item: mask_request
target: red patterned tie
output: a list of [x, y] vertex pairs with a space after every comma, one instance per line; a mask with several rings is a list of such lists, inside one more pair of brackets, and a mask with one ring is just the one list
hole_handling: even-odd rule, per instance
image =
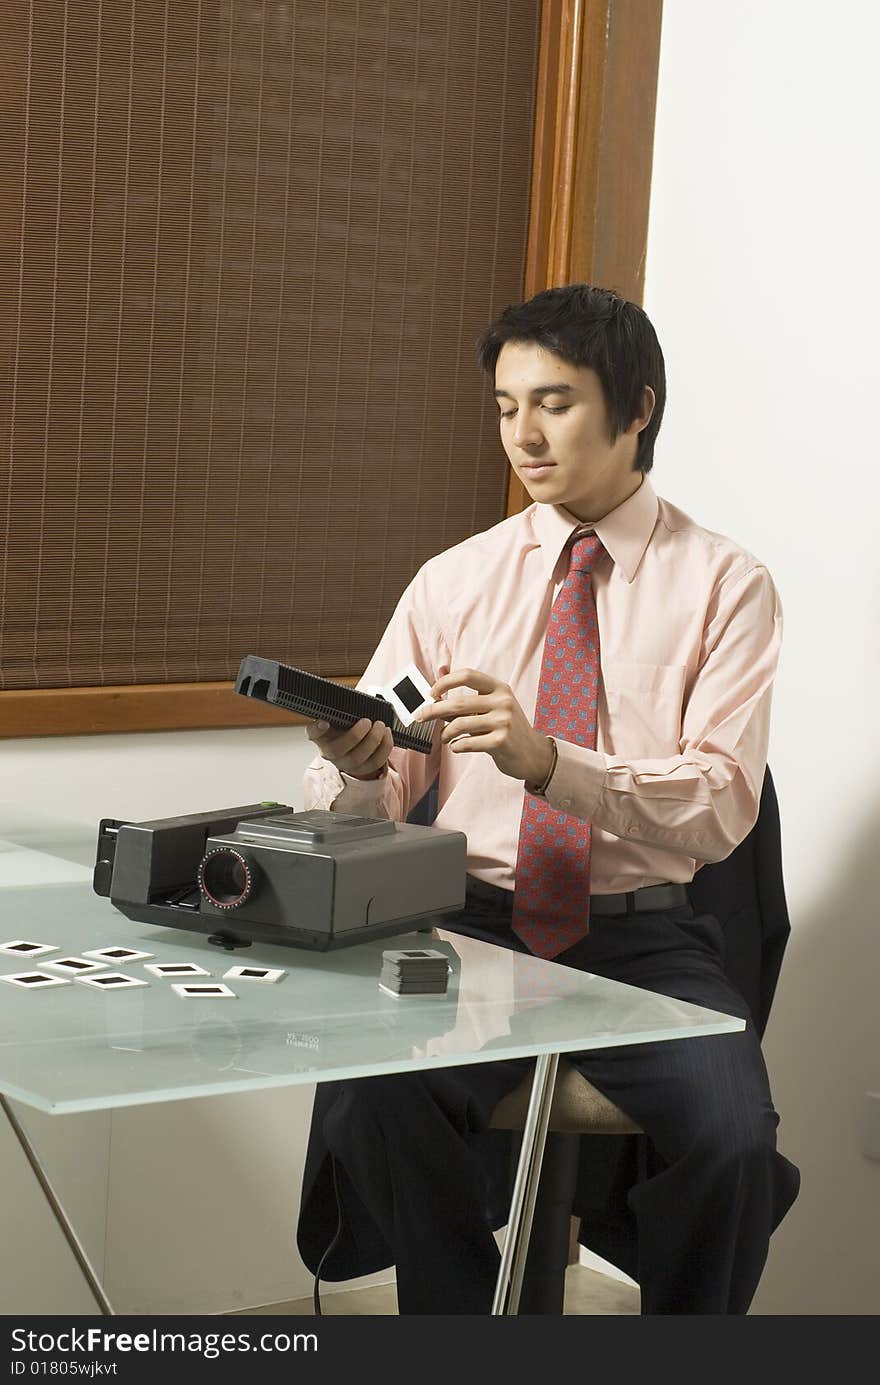
[[[519, 835], [512, 928], [535, 956], [552, 959], [589, 933], [591, 823], [553, 808], [544, 800], [525, 792]], [[598, 625], [591, 573], [598, 554], [603, 551], [599, 537], [592, 533], [573, 542], [568, 574], [553, 605], [545, 639], [534, 721], [535, 729], [565, 741], [595, 749], [600, 658]]]

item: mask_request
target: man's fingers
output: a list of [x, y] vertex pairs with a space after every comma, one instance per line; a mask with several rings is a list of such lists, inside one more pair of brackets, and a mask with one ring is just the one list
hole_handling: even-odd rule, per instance
[[456, 754], [477, 752], [490, 754], [497, 746], [497, 738], [493, 732], [482, 734], [469, 733], [465, 732], [455, 735], [448, 744], [449, 751]]
[[469, 687], [482, 694], [491, 693], [498, 685], [499, 679], [478, 670], [467, 668], [450, 671], [440, 676], [431, 689], [431, 694], [435, 699], [443, 696], [449, 689], [461, 687]]
[[393, 741], [390, 730], [383, 728], [383, 732], [377, 747], [369, 757], [350, 772], [368, 777], [381, 770], [386, 763], [393, 745]]
[[477, 693], [454, 693], [448, 697], [420, 707], [414, 717], [417, 722], [436, 720], [445, 720], [448, 724], [456, 717], [488, 713], [494, 708], [494, 704], [486, 695]]
[[449, 721], [444, 727], [440, 738], [442, 744], [450, 744], [461, 737], [478, 736], [482, 737], [491, 734], [496, 728], [493, 722], [489, 721], [486, 716], [461, 715]]
[[341, 771], [356, 776], [367, 777], [384, 766], [393, 748], [393, 738], [390, 728], [382, 722], [372, 722], [364, 718], [343, 731], [325, 730], [322, 734], [318, 730], [320, 722], [310, 723], [305, 730], [308, 738], [316, 743], [321, 754]]
[[362, 719], [344, 730], [331, 730], [321, 738], [322, 749], [337, 761], [348, 756], [355, 751], [372, 727], [372, 723], [366, 719]]
[[359, 769], [375, 754], [381, 743], [385, 727], [382, 723], [372, 723], [364, 719], [357, 723], [346, 733], [346, 738], [354, 737], [354, 743], [348, 747], [345, 758], [352, 767]]
[[307, 728], [307, 736], [318, 744], [323, 754], [335, 760], [348, 755], [357, 749], [368, 735], [373, 734], [374, 724], [369, 719], [363, 718], [344, 730], [332, 729], [324, 722], [312, 722]]

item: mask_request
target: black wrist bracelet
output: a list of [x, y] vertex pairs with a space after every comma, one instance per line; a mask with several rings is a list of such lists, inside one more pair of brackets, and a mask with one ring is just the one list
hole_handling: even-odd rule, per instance
[[533, 789], [526, 786], [527, 790], [534, 796], [544, 796], [553, 777], [557, 764], [558, 754], [556, 742], [553, 737], [547, 737], [551, 744], [552, 750], [552, 758], [550, 768], [542, 784], [538, 787]]

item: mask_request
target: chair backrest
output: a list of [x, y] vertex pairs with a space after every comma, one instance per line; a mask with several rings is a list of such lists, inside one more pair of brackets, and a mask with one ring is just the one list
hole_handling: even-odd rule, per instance
[[409, 823], [426, 826], [432, 825], [438, 810], [439, 779], [435, 778], [432, 783], [419, 802], [411, 811], [406, 820]]
[[790, 930], [790, 925], [783, 880], [780, 819], [776, 792], [769, 766], [765, 770], [757, 820], [746, 838], [722, 861], [705, 864], [698, 870], [687, 890], [695, 912], [714, 914], [723, 927], [725, 940], [724, 969], [729, 979], [748, 1003], [759, 1035], [764, 1034]]

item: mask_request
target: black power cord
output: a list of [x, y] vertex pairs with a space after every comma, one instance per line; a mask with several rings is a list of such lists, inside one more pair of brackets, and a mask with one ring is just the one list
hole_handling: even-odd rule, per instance
[[336, 1230], [333, 1238], [322, 1256], [315, 1272], [313, 1298], [315, 1315], [322, 1316], [319, 1291], [319, 1283], [322, 1269], [325, 1263], [339, 1242], [343, 1230], [344, 1222], [342, 1204], [338, 1186], [336, 1164], [334, 1156], [330, 1154], [334, 1192], [336, 1199], [338, 1217]]

